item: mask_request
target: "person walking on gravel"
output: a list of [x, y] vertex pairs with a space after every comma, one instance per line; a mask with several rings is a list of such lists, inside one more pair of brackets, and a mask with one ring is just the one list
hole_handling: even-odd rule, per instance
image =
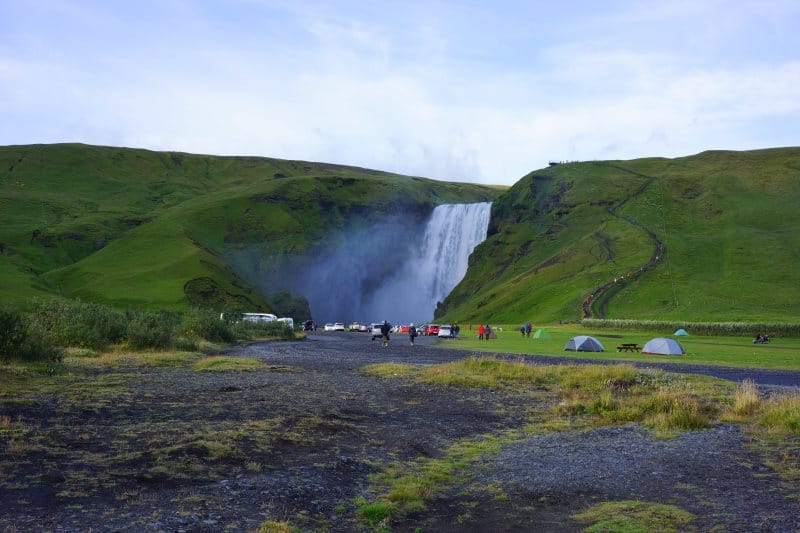
[[410, 345], [413, 346], [415, 345], [415, 339], [417, 335], [417, 331], [413, 323], [411, 323], [409, 327], [409, 333]]
[[391, 327], [385, 319], [381, 327], [382, 343], [382, 347], [387, 347], [390, 339], [389, 334]]

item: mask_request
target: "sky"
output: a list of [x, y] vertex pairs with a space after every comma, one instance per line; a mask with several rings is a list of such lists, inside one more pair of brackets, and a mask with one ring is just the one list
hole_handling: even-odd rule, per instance
[[677, 157], [712, 149], [741, 150], [800, 145], [800, 8], [798, 0], [664, 0], [660, 2], [617, 0], [442, 1], [194, 0], [0, 0], [0, 145], [71, 142], [222, 155], [252, 155], [345, 164], [453, 181], [508, 185], [551, 161]]

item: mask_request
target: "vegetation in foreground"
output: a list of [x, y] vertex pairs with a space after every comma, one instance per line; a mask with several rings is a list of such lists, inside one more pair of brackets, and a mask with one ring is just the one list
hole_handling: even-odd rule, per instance
[[11, 307], [0, 307], [0, 360], [36, 360], [48, 362], [60, 362], [68, 351], [80, 357], [96, 357], [101, 352], [139, 352], [151, 350], [174, 350], [186, 352], [211, 351], [220, 345], [253, 338], [275, 338], [289, 340], [298, 338], [293, 329], [281, 322], [255, 323], [244, 321], [235, 313], [228, 313], [224, 321], [214, 310], [192, 309], [187, 312], [130, 310], [123, 312], [101, 304], [76, 301], [34, 299], [27, 312]]
[[596, 505], [579, 514], [573, 515], [574, 520], [590, 525], [584, 530], [588, 533], [621, 532], [631, 533], [638, 532], [659, 532], [668, 533], [686, 530], [695, 519], [694, 515], [675, 506], [638, 501], [619, 501], [615, 502], [604, 502]]
[[[677, 432], [703, 429], [722, 421], [743, 424], [756, 441], [767, 439], [781, 444], [776, 448], [791, 452], [796, 448], [800, 434], [800, 394], [762, 398], [753, 382], [746, 382], [737, 388], [730, 382], [714, 378], [639, 369], [629, 365], [555, 365], [537, 366], [485, 357], [472, 358], [434, 366], [420, 366], [380, 363], [363, 367], [360, 372], [388, 379], [410, 379], [421, 384], [448, 387], [506, 389], [529, 392], [533, 398], [548, 399], [549, 410], [533, 410], [525, 427], [453, 443], [440, 458], [423, 458], [408, 463], [394, 462], [372, 478], [374, 499], [361, 501], [360, 515], [371, 527], [382, 526], [425, 508], [426, 502], [454, 485], [468, 482], [470, 466], [497, 452], [504, 444], [536, 434], [584, 429], [635, 422], [649, 428], [658, 436], [668, 438]], [[590, 531], [649, 531], [655, 529], [676, 530], [692, 521], [692, 515], [676, 508], [639, 502], [607, 502], [576, 516], [576, 521], [593, 522]], [[783, 458], [782, 464], [773, 459], [776, 470], [791, 480], [799, 477], [800, 461], [786, 459], [786, 454], [771, 448], [770, 454]]]

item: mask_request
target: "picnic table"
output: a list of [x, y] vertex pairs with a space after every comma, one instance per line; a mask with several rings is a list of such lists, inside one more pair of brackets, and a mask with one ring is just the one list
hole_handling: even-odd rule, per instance
[[621, 345], [617, 346], [617, 350], [618, 352], [627, 351], [634, 352], [638, 352], [642, 349], [640, 347], [637, 343], [622, 343]]

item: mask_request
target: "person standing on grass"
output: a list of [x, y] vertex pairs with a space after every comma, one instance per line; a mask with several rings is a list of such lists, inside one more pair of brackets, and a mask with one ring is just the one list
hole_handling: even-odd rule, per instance
[[409, 329], [409, 333], [410, 345], [413, 346], [415, 345], [415, 339], [417, 335], [417, 331], [413, 323], [411, 323]]
[[480, 324], [477, 329], [478, 335], [478, 339], [480, 340], [484, 340], [485, 329], [483, 325], [481, 324]]
[[528, 338], [530, 337], [531, 332], [532, 328], [532, 324], [529, 322], [528, 321], [525, 325], [525, 333]]

